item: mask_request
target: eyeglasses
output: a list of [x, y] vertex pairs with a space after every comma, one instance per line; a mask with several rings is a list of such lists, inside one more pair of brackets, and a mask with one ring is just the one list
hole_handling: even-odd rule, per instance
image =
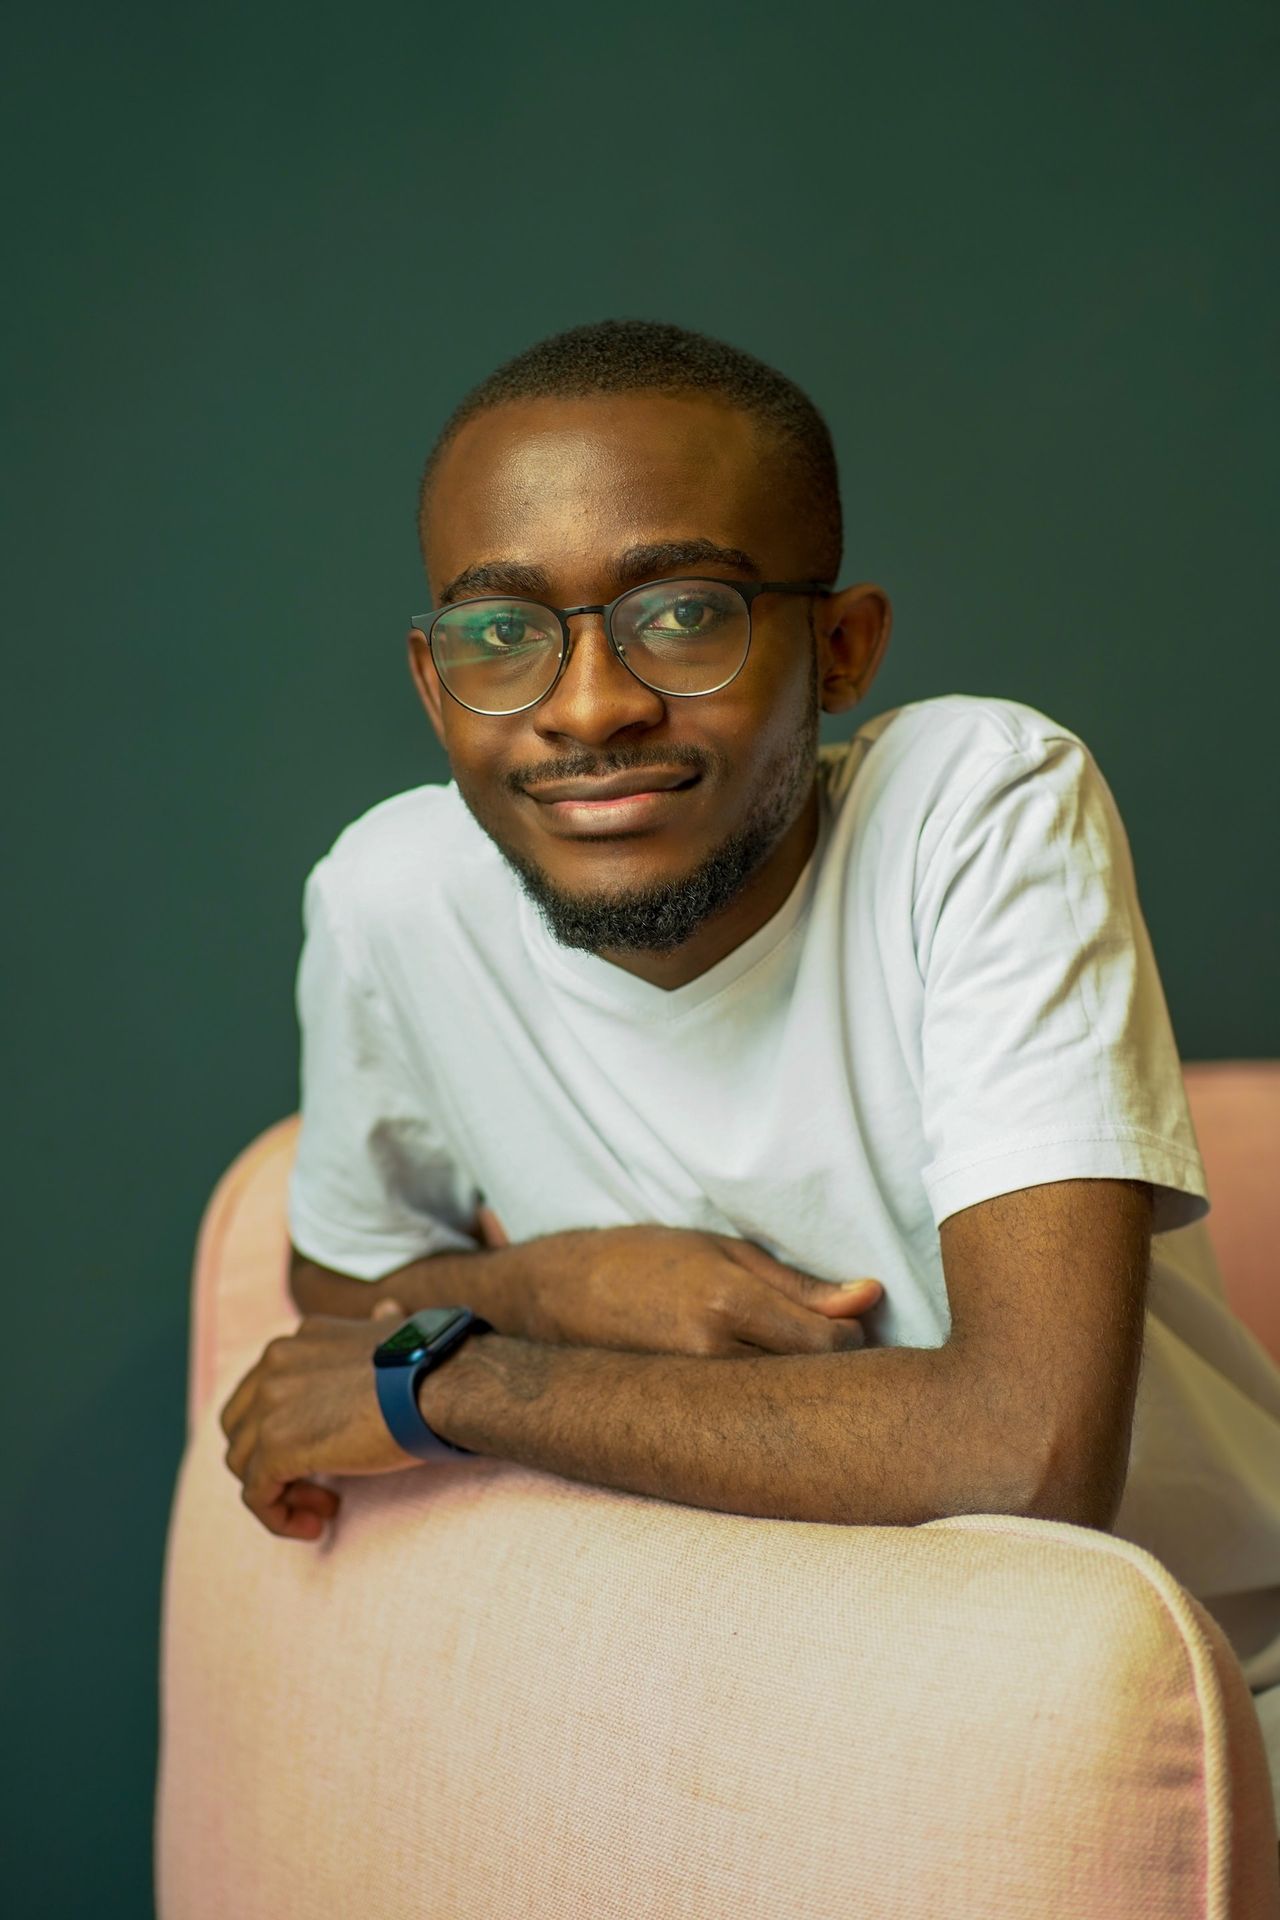
[[750, 650], [753, 600], [766, 591], [828, 597], [833, 590], [821, 582], [741, 583], [712, 578], [683, 578], [650, 582], [627, 590], [608, 604], [557, 608], [519, 597], [485, 596], [462, 600], [413, 618], [411, 626], [426, 636], [436, 671], [447, 692], [462, 706], [479, 714], [496, 715], [525, 711], [549, 695], [563, 671], [572, 644], [568, 619], [581, 613], [602, 614], [613, 653], [642, 684], [667, 696], [696, 697], [721, 690], [739, 674]]

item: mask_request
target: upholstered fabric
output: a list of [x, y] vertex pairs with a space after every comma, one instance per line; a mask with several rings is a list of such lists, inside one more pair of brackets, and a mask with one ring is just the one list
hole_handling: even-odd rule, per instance
[[1275, 1360], [1280, 1363], [1280, 1120], [1280, 1060], [1185, 1062], [1182, 1073], [1210, 1192], [1211, 1209], [1207, 1222], [1229, 1303]]
[[287, 1290], [284, 1189], [297, 1122], [292, 1116], [254, 1141], [218, 1184], [202, 1223], [194, 1276], [190, 1438], [175, 1498], [165, 1570], [156, 1862], [160, 1920], [338, 1920], [492, 1920], [623, 1915], [663, 1920], [856, 1915], [862, 1920], [1144, 1920], [1280, 1920], [1276, 1830], [1259, 1720], [1222, 1630], [1150, 1554], [1106, 1534], [1006, 1516], [963, 1516], [916, 1528], [852, 1528], [724, 1515], [596, 1488], [484, 1458], [343, 1484], [344, 1508], [323, 1544], [279, 1540], [248, 1516], [225, 1462], [218, 1410], [266, 1340], [297, 1321]]

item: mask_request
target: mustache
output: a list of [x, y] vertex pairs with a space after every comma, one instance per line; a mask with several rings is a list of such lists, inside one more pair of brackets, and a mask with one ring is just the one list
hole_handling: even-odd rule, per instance
[[515, 770], [505, 776], [504, 783], [512, 792], [521, 793], [526, 787], [580, 780], [605, 779], [613, 775], [659, 769], [665, 771], [675, 766], [687, 769], [689, 774], [705, 774], [712, 763], [711, 757], [700, 749], [668, 747], [660, 753], [635, 754], [627, 756], [615, 754], [603, 760], [582, 755], [543, 763], [533, 767]]

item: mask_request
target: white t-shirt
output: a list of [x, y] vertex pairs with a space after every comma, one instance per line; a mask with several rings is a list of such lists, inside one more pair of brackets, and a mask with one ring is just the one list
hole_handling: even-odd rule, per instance
[[452, 783], [422, 785], [379, 802], [345, 829], [307, 877], [296, 1001], [301, 1031], [301, 1133], [289, 1185], [288, 1230], [302, 1255], [370, 1282], [424, 1254], [475, 1246], [469, 1230], [481, 1192], [514, 1242], [560, 1230], [650, 1222], [749, 1237], [789, 1264], [826, 1279], [874, 1274], [885, 1294], [863, 1321], [870, 1345], [940, 1347], [951, 1324], [937, 1228], [949, 1214], [1006, 1191], [1078, 1176], [1143, 1179], [1155, 1189], [1147, 1329], [1126, 1492], [1113, 1532], [1151, 1550], [1222, 1622], [1255, 1689], [1280, 1683], [1280, 1370], [1228, 1308], [1204, 1220], [1210, 1206], [1172, 1029], [1116, 801], [1089, 750], [1073, 731], [1018, 701], [952, 693], [886, 711], [819, 755], [820, 830], [811, 859], [774, 917], [716, 965], [676, 990], [658, 988], [596, 955], [560, 947]]

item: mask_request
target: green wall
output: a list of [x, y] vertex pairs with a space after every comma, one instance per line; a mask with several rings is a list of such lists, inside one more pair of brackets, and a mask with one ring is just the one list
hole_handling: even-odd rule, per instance
[[25, 1917], [149, 1912], [160, 1556], [181, 1443], [190, 1258], [203, 1201], [233, 1155], [297, 1103], [293, 992], [303, 875], [344, 824], [382, 796], [446, 773], [404, 663], [407, 616], [425, 597], [413, 530], [415, 483], [428, 443], [458, 396], [502, 359], [549, 332], [607, 314], [669, 319], [729, 338], [790, 372], [830, 419], [842, 465], [847, 580], [879, 580], [897, 607], [892, 648], [866, 706], [827, 737], [886, 707], [949, 690], [1010, 695], [1082, 732], [1117, 793], [1183, 1057], [1280, 1055], [1275, 888], [1257, 877], [1274, 829], [1276, 387], [1263, 336], [1274, 319], [1275, 23], [1264, 5], [670, 5], [622, 15], [556, 0], [536, 8], [230, 5], [12, 8], [6, 25], [5, 168], [14, 233], [6, 250], [4, 529], [10, 1092], [5, 1457], [14, 1474], [4, 1574], [6, 1781], [0, 1900]]

